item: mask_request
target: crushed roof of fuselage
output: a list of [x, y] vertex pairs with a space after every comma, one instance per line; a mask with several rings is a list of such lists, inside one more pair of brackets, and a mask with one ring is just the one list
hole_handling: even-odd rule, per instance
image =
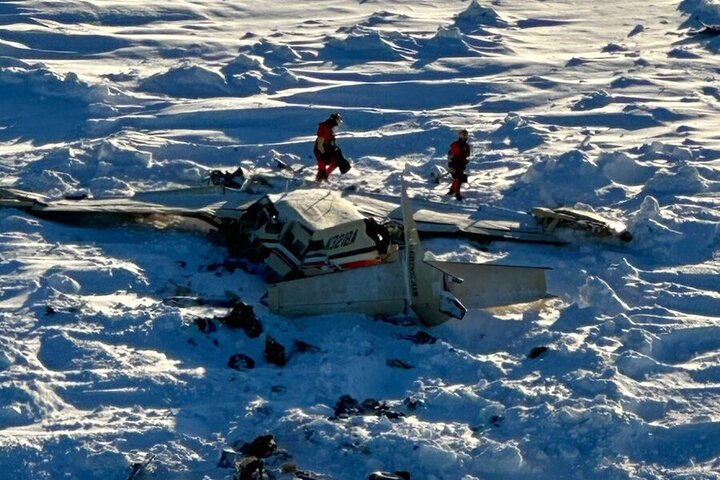
[[279, 212], [279, 217], [286, 221], [297, 221], [312, 231], [331, 228], [337, 225], [366, 218], [357, 210], [355, 205], [342, 197], [337, 193], [328, 189], [316, 188], [300, 189], [281, 194], [272, 194], [268, 196]]

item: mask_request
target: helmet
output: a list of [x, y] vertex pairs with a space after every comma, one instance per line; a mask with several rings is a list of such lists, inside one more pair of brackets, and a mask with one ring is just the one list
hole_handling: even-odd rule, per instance
[[340, 125], [342, 122], [342, 118], [340, 114], [338, 113], [332, 113], [329, 117], [329, 119], [334, 121], [337, 125]]
[[461, 129], [458, 133], [459, 137], [461, 137], [467, 139], [468, 135], [468, 131], [465, 129]]

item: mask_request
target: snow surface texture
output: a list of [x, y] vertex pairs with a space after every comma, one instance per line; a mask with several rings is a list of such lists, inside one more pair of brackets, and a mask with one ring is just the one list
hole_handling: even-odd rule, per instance
[[[346, 118], [338, 142], [355, 166], [346, 176], [333, 175], [328, 188], [399, 194], [403, 170], [411, 195], [442, 201], [448, 185], [429, 182], [459, 128], [468, 128], [474, 149], [464, 207], [529, 211], [533, 206], [580, 205], [629, 224], [635, 238], [628, 246], [576, 236], [568, 246], [477, 245], [447, 240], [426, 241], [426, 248], [439, 258], [472, 261], [498, 258], [513, 263], [549, 266], [549, 289], [557, 298], [532, 308], [477, 312], [429, 331], [435, 343], [416, 344], [408, 340], [422, 328], [345, 314], [290, 320], [269, 314], [259, 301], [266, 288], [262, 278], [225, 265], [226, 251], [200, 235], [142, 228], [84, 228], [48, 223], [10, 209], [0, 211], [0, 466], [1, 478], [127, 479], [130, 463], [155, 456], [146, 476], [159, 479], [229, 479], [233, 470], [218, 466], [222, 451], [270, 432], [288, 461], [320, 478], [363, 480], [374, 470], [408, 470], [414, 479], [720, 479], [720, 201], [720, 82], [718, 75], [720, 6], [716, 0], [579, 2], [564, 0], [475, 3], [446, 0], [404, 1], [228, 2], [217, 0], [175, 2], [27, 0], [0, 4], [0, 182], [55, 197], [80, 191], [97, 196], [197, 184], [211, 168], [271, 172], [276, 160], [313, 167], [311, 146], [317, 123], [336, 110]], [[223, 306], [174, 304], [162, 300], [177, 294], [222, 299], [229, 290], [253, 306], [266, 331], [257, 339], [223, 326], [204, 334], [195, 321], [228, 314]], [[379, 400], [401, 416], [354, 415], [333, 419], [340, 396]], [[296, 339], [318, 347], [292, 356], [284, 369], [266, 362], [261, 355], [266, 334], [290, 348]], [[229, 369], [228, 358], [241, 352], [255, 360], [255, 369]]]

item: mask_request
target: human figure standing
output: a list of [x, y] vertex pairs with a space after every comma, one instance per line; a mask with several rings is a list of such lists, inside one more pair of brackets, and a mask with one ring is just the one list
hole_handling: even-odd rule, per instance
[[319, 123], [316, 141], [315, 140], [313, 151], [317, 161], [318, 169], [316, 176], [317, 181], [325, 181], [335, 168], [340, 168], [341, 173], [345, 173], [351, 168], [349, 163], [344, 157], [341, 150], [335, 145], [335, 139], [334, 128], [342, 123], [342, 118], [339, 113], [332, 113], [327, 120]]
[[457, 200], [462, 200], [462, 196], [460, 190], [462, 183], [467, 183], [467, 176], [465, 173], [465, 169], [469, 161], [471, 150], [470, 146], [467, 142], [468, 136], [468, 132], [465, 128], [458, 132], [458, 139], [450, 145], [448, 156], [448, 168], [453, 180], [449, 191], [448, 195], [454, 194]]

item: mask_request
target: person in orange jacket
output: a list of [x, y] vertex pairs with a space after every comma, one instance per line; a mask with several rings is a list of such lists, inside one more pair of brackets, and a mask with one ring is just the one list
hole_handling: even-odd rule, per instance
[[333, 113], [323, 122], [319, 123], [316, 135], [317, 135], [313, 150], [318, 166], [318, 171], [316, 175], [316, 181], [322, 181], [327, 180], [328, 176], [338, 167], [343, 175], [351, 168], [349, 163], [344, 157], [341, 150], [335, 145], [335, 139], [334, 128], [342, 123], [342, 116], [338, 113]]
[[465, 173], [465, 169], [469, 161], [471, 150], [470, 146], [467, 141], [468, 137], [468, 132], [465, 128], [458, 132], [458, 139], [450, 145], [448, 156], [448, 168], [453, 180], [448, 195], [454, 194], [457, 200], [462, 200], [462, 196], [460, 190], [462, 183], [467, 183], [467, 176]]

